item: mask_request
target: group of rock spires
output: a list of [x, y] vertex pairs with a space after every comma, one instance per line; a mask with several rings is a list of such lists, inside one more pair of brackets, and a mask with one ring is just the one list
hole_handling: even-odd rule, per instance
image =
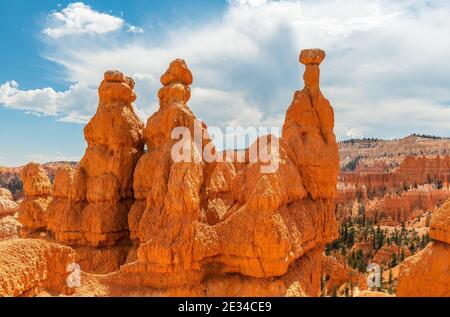
[[[320, 49], [301, 51], [300, 62], [306, 66], [304, 77], [305, 87], [295, 93], [279, 139], [272, 135], [259, 137], [243, 154], [244, 162], [229, 160], [209, 162], [199, 159], [178, 162], [173, 160], [171, 152], [176, 141], [171, 137], [174, 127], [184, 127], [192, 131], [199, 129], [203, 136], [201, 144], [186, 140], [192, 158], [201, 156], [207, 146], [212, 153], [216, 152], [208, 136], [207, 126], [196, 118], [187, 105], [189, 99], [192, 74], [182, 59], [174, 60], [161, 78], [162, 87], [158, 93], [160, 108], [148, 119], [146, 128], [133, 111], [132, 103], [135, 99], [133, 80], [116, 71], [107, 71], [99, 89], [99, 104], [97, 112], [84, 130], [88, 148], [77, 169], [64, 168], [58, 171], [54, 180], [53, 199], [49, 199], [52, 187], [40, 176], [41, 172], [30, 164], [24, 176], [25, 188], [25, 202], [43, 199], [49, 207], [36, 210], [24, 207], [25, 233], [46, 229], [57, 242], [72, 246], [83, 271], [100, 273], [113, 272], [115, 283], [155, 288], [170, 295], [183, 290], [186, 295], [234, 295], [238, 296], [299, 295], [317, 296], [320, 290], [321, 260], [324, 245], [337, 237], [334, 201], [339, 167], [337, 143], [333, 131], [334, 111], [319, 89], [319, 66], [326, 54]], [[279, 168], [270, 173], [263, 173], [260, 168], [268, 162], [250, 159], [252, 150], [262, 145]], [[237, 155], [237, 151], [216, 154], [231, 157]]]
[[133, 110], [132, 103], [136, 98], [133, 80], [116, 71], [107, 71], [99, 88], [99, 104], [96, 114], [85, 127], [84, 132], [88, 147], [76, 171], [65, 169], [58, 171], [55, 177], [55, 200], [48, 208], [49, 219], [48, 228], [59, 242], [76, 247], [79, 263], [89, 271], [100, 273], [116, 270], [125, 261], [129, 246], [129, 237], [127, 216], [133, 200], [132, 183], [134, 169], [139, 157], [144, 153], [143, 130], [144, 126]]

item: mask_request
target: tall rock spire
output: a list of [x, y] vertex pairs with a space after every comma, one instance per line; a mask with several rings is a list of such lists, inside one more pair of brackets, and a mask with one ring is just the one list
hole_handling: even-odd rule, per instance
[[296, 156], [299, 169], [308, 192], [313, 200], [322, 197], [334, 197], [339, 170], [338, 157], [338, 147], [333, 130], [334, 126], [334, 112], [329, 102], [323, 95], [320, 89], [320, 70], [319, 66], [325, 57], [325, 52], [319, 49], [301, 50], [300, 62], [306, 66], [303, 78], [305, 86], [301, 91], [296, 91], [291, 104], [287, 112], [282, 132], [282, 136], [294, 150]]
[[[127, 218], [130, 207], [134, 200], [132, 189], [132, 177], [135, 166], [139, 158], [143, 153], [143, 124], [134, 111], [132, 104], [136, 98], [134, 91], [134, 81], [130, 78], [117, 71], [107, 71], [98, 90], [99, 96], [99, 105], [96, 113], [84, 129], [85, 138], [88, 144], [87, 149], [77, 169], [74, 173], [69, 170], [62, 170], [58, 172], [55, 183], [55, 191], [58, 195], [48, 210], [53, 215], [48, 226], [58, 241], [79, 247], [91, 247], [93, 252], [88, 252], [84, 248], [83, 253], [77, 252], [78, 259], [82, 265], [82, 269], [88, 271], [105, 272], [116, 269], [125, 261], [126, 253], [121, 255], [121, 248], [115, 248], [111, 260], [102, 259], [105, 267], [93, 262], [96, 258], [96, 248], [102, 248], [103, 255], [107, 254], [104, 248], [109, 248], [108, 253], [114, 247], [129, 239]], [[59, 187], [70, 187], [69, 191]]]

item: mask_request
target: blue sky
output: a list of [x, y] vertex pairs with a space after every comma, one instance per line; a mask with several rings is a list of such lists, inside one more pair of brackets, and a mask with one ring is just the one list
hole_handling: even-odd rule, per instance
[[322, 90], [334, 106], [336, 119], [335, 133], [339, 139], [364, 136], [390, 138], [402, 137], [414, 132], [450, 136], [450, 37], [450, 2], [434, 0], [368, 0], [297, 0], [275, 1], [264, 0], [196, 1], [58, 1], [0, 0], [0, 128], [0, 165], [17, 166], [29, 161], [76, 160], [82, 156], [86, 146], [83, 136], [83, 126], [95, 112], [97, 104], [96, 89], [105, 70], [118, 69], [135, 79], [138, 98], [134, 106], [144, 122], [157, 108], [156, 93], [160, 85], [158, 79], [172, 58], [183, 57], [194, 73], [190, 108], [210, 126], [280, 126], [295, 89], [301, 88], [302, 66], [297, 62], [301, 48], [320, 47], [326, 50], [327, 58], [322, 66]]
[[[75, 1], [57, 1], [41, 0], [37, 1], [21, 0], [0, 0], [0, 38], [2, 42], [2, 48], [0, 52], [0, 84], [13, 80], [20, 84], [21, 89], [28, 90], [51, 87], [57, 91], [64, 91], [70, 87], [71, 82], [66, 80], [61, 66], [43, 57], [47, 47], [47, 39], [41, 32], [46, 24], [48, 16], [52, 11], [60, 10]], [[25, 111], [5, 107], [0, 104], [1, 135], [0, 140], [0, 166], [18, 166], [32, 160], [43, 162], [51, 160], [78, 160], [83, 153], [86, 145], [83, 136], [83, 124], [57, 121], [53, 116], [31, 114]], [[129, 22], [138, 25], [145, 25], [153, 30], [167, 27], [169, 25], [196, 23], [203, 19], [210, 19], [221, 15], [226, 3], [222, 1], [209, 0], [201, 1], [172, 0], [169, 7], [165, 1], [151, 0], [138, 1], [96, 0], [82, 2], [96, 10], [117, 16], [121, 16]]]

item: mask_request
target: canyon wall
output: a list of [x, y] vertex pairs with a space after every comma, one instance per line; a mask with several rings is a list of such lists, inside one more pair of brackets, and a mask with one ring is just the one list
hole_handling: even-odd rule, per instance
[[412, 135], [406, 138], [395, 140], [379, 140], [369, 139], [342, 141], [339, 145], [340, 166], [341, 170], [340, 179], [344, 183], [359, 186], [366, 185], [369, 195], [378, 195], [388, 193], [404, 191], [411, 186], [416, 186], [429, 183], [447, 183], [450, 172], [450, 139]]
[[413, 135], [402, 139], [389, 141], [377, 140], [354, 140], [341, 142], [339, 151], [340, 157], [340, 169], [337, 205], [337, 215], [338, 219], [350, 216], [357, 205], [360, 210], [364, 210], [366, 219], [374, 220], [383, 225], [395, 226], [407, 221], [411, 221], [439, 207], [446, 199], [450, 198], [450, 191], [448, 185], [450, 170], [450, 140], [423, 136]]
[[432, 183], [448, 184], [450, 172], [450, 156], [439, 157], [421, 157], [407, 156], [401, 160], [398, 167], [388, 171], [377, 171], [377, 167], [372, 169], [366, 166], [364, 170], [341, 171], [340, 177], [340, 181], [346, 184], [352, 184], [356, 186], [366, 186], [369, 195], [378, 195], [386, 193], [401, 192], [411, 187], [416, 187], [423, 184]]
[[[442, 258], [441, 245], [435, 242], [429, 246], [431, 228], [430, 223], [433, 216], [450, 196], [450, 190], [448, 186], [448, 176], [450, 172], [450, 139], [413, 135], [399, 140], [385, 140], [365, 139], [339, 142], [340, 170], [336, 203], [336, 217], [341, 223], [341, 238], [328, 247], [327, 251], [335, 251], [343, 255], [352, 255], [350, 262], [363, 272], [367, 263], [377, 263], [385, 270], [389, 271], [391, 275], [387, 274], [382, 290], [394, 295], [398, 283], [400, 296], [405, 296], [411, 287], [407, 278], [400, 282], [398, 277], [399, 265], [408, 265], [420, 257], [426, 258], [426, 265], [437, 265], [431, 258], [431, 253], [436, 253], [444, 264], [449, 260]], [[413, 273], [403, 270], [403, 277], [408, 274], [410, 283], [414, 283], [414, 274], [422, 274], [419, 269], [411, 269]], [[435, 285], [422, 289], [422, 295], [436, 294]], [[338, 289], [342, 290], [343, 284]]]
[[350, 171], [354, 170], [362, 172], [369, 171], [388, 172], [397, 167], [407, 157], [419, 157], [434, 158], [438, 156], [448, 156], [450, 153], [450, 139], [446, 138], [438, 138], [430, 136], [420, 135], [414, 134], [404, 138], [392, 140], [366, 139], [350, 140], [339, 142], [339, 155], [341, 159], [340, 164], [341, 169], [345, 171]]

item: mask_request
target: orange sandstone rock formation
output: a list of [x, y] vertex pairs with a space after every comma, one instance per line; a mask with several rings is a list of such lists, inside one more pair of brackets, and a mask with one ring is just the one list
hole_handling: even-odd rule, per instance
[[325, 56], [325, 52], [321, 50], [303, 50], [300, 56], [300, 62], [306, 66], [304, 77], [305, 89], [295, 92], [293, 101], [286, 114], [286, 119], [283, 127], [282, 136], [292, 148], [296, 156], [300, 174], [311, 198], [326, 197], [334, 198], [335, 194], [336, 180], [339, 173], [339, 166], [332, 162], [339, 161], [338, 148], [333, 131], [334, 123], [334, 112], [329, 102], [323, 95], [319, 87], [320, 65]]
[[67, 279], [69, 273], [67, 269], [68, 265], [74, 261], [74, 252], [71, 248], [46, 242], [42, 240], [26, 239], [15, 239], [1, 242], [0, 243], [0, 297], [9, 296], [33, 296], [39, 292], [44, 290], [58, 294], [70, 294], [75, 290], [68, 286]]
[[[20, 171], [26, 166], [18, 167], [6, 167], [0, 166], [0, 187], [3, 187], [11, 192], [14, 200], [17, 201], [22, 198], [23, 194], [23, 188], [20, 176]], [[50, 162], [40, 165], [47, 173], [50, 181], [53, 181], [55, 173], [59, 167], [69, 166], [76, 167], [77, 162], [58, 161], [60, 162]]]
[[22, 196], [22, 187], [20, 183], [20, 169], [22, 168], [12, 167], [6, 167], [0, 166], [0, 187], [4, 188], [9, 190], [13, 196], [14, 200], [15, 200]]
[[[138, 245], [136, 257], [122, 266], [119, 280], [136, 283], [166, 291], [182, 287], [202, 287], [208, 295], [319, 295], [321, 253], [325, 244], [337, 236], [337, 226], [334, 214], [334, 202], [338, 169], [338, 153], [333, 129], [334, 121], [332, 108], [319, 89], [319, 65], [325, 55], [322, 50], [303, 50], [299, 60], [306, 65], [304, 89], [295, 93], [293, 102], [287, 112], [282, 138], [263, 136], [242, 153], [243, 162], [203, 160], [202, 152], [208, 151], [221, 157], [230, 157], [237, 152], [217, 153], [209, 139], [206, 125], [197, 120], [186, 104], [190, 97], [191, 74], [183, 60], [174, 60], [160, 80], [163, 85], [159, 92], [160, 108], [148, 121], [143, 135], [149, 151], [139, 159], [134, 173], [133, 186], [136, 199], [128, 217], [131, 235]], [[200, 133], [205, 136], [200, 142], [192, 138], [173, 140], [171, 135], [175, 127], [185, 127], [193, 135]], [[254, 160], [252, 155], [258, 147], [269, 155], [269, 163], [279, 166], [271, 173], [265, 173], [261, 170], [268, 162], [260, 159]], [[172, 154], [174, 146], [184, 155], [186, 149], [190, 149], [187, 161], [174, 161]], [[264, 283], [272, 287], [261, 288]]]
[[360, 215], [368, 202], [367, 189], [364, 185], [356, 187], [355, 185], [351, 184], [345, 184], [339, 181], [337, 186], [336, 201], [336, 217], [338, 221], [352, 217], [356, 217]]
[[392, 140], [362, 139], [356, 139], [339, 142], [339, 147], [340, 165], [343, 171], [348, 171], [369, 172], [373, 171], [382, 172], [388, 172], [398, 167], [403, 160], [409, 156], [411, 157], [433, 159], [438, 155], [442, 157], [447, 156], [450, 152], [450, 138], [437, 138], [428, 136], [414, 134], [404, 138]]
[[19, 206], [16, 202], [12, 200], [13, 196], [9, 190], [4, 188], [0, 188], [0, 240], [7, 239], [13, 237], [17, 237], [19, 233], [21, 226], [16, 217]]
[[[84, 130], [88, 148], [77, 169], [62, 168], [55, 174], [53, 196], [50, 182], [33, 166], [23, 170], [26, 200], [38, 195], [48, 197], [37, 229], [48, 229], [56, 240], [74, 247], [76, 260], [85, 271], [103, 273], [116, 270], [126, 261], [117, 272], [93, 279], [112, 290], [133, 289], [139, 294], [145, 288], [153, 294], [178, 295], [281, 296], [318, 296], [320, 287], [321, 261], [325, 243], [332, 241], [337, 235], [334, 205], [338, 167], [337, 145], [333, 131], [334, 121], [332, 108], [321, 92], [319, 86], [319, 65], [326, 55], [322, 50], [303, 50], [299, 60], [306, 65], [304, 89], [296, 92], [287, 113], [282, 135], [279, 139], [272, 135], [259, 137], [246, 151], [229, 151], [218, 153], [211, 141], [205, 124], [197, 120], [188, 107], [192, 74], [183, 60], [174, 60], [161, 78], [162, 87], [159, 92], [160, 108], [148, 121], [144, 130], [131, 105], [135, 98], [132, 80], [116, 71], [107, 72], [99, 90], [100, 103], [97, 112]], [[32, 282], [21, 290], [12, 290], [14, 294], [33, 288]], [[135, 246], [126, 259], [130, 244], [130, 237]], [[149, 151], [143, 153], [144, 140]], [[209, 153], [213, 159], [205, 159], [205, 153]]]
[[[65, 223], [69, 220], [68, 215], [70, 212], [70, 196], [72, 189], [75, 173], [75, 169], [67, 166], [59, 168], [56, 173], [54, 179], [54, 196], [48, 207], [48, 220], [47, 229], [50, 231], [59, 235], [61, 231], [65, 229], [69, 224]], [[79, 231], [75, 227], [77, 223], [73, 225], [73, 232]], [[59, 236], [57, 236], [57, 239], [63, 241]]]
[[358, 271], [348, 266], [346, 258], [337, 254], [332, 254], [328, 256], [323, 255], [322, 260], [322, 278], [324, 283], [323, 288], [324, 295], [331, 293], [334, 287], [338, 288], [344, 284], [348, 287], [350, 292], [352, 292], [351, 287], [355, 287], [357, 286], [361, 289], [367, 288], [366, 282], [366, 278], [364, 274], [358, 273]]
[[23, 184], [25, 197], [20, 205], [19, 220], [23, 224], [22, 233], [23, 236], [28, 236], [46, 230], [48, 218], [47, 215], [47, 208], [52, 199], [52, 185], [44, 169], [39, 165], [35, 163], [30, 163], [22, 169], [20, 173]]
[[[120, 264], [125, 262], [127, 250], [125, 246], [129, 237], [127, 218], [129, 210], [134, 200], [131, 186], [134, 167], [143, 152], [143, 124], [135, 114], [132, 104], [136, 98], [134, 91], [134, 81], [117, 71], [109, 71], [104, 74], [104, 79], [99, 88], [99, 104], [96, 114], [86, 126], [84, 132], [88, 147], [76, 171], [66, 168], [58, 171], [55, 177], [55, 201], [51, 204], [49, 212], [52, 216], [48, 225], [57, 241], [80, 248], [84, 251], [77, 252], [78, 260], [82, 262], [82, 270], [102, 273], [118, 269]], [[112, 255], [109, 259], [103, 259], [104, 264], [96, 262], [98, 253]], [[91, 247], [92, 253], [86, 252], [86, 247]]]
[[0, 241], [3, 240], [14, 238], [18, 238], [19, 237], [22, 226], [22, 224], [17, 220], [16, 216], [6, 216], [2, 218], [0, 218]]
[[360, 250], [366, 256], [374, 255], [373, 254], [374, 252], [373, 241], [365, 241], [367, 242], [361, 241], [363, 242], [358, 242], [354, 244], [352, 248], [349, 251], [349, 253], [357, 252]]
[[445, 243], [450, 245], [450, 199], [437, 211], [433, 214], [430, 225], [430, 235], [432, 239]]
[[[363, 167], [358, 167], [354, 170], [350, 171], [341, 171], [340, 180], [346, 184], [352, 184], [356, 186], [366, 186], [369, 196], [378, 195], [388, 193], [399, 193], [412, 186], [416, 186], [429, 183], [437, 183], [448, 184], [450, 165], [450, 156], [447, 154], [443, 156], [438, 155], [436, 156], [425, 155], [419, 156], [409, 155], [396, 159], [393, 167], [380, 164], [383, 167], [378, 167], [378, 163], [367, 164]], [[420, 145], [412, 144], [407, 148], [411, 151], [421, 149]], [[380, 152], [380, 156], [386, 156], [386, 152]], [[345, 155], [345, 151], [341, 149], [341, 155]], [[447, 139], [446, 145], [450, 144]], [[341, 157], [344, 162], [345, 158]]]
[[12, 194], [11, 193], [8, 189], [4, 188], [0, 188], [0, 199], [4, 199], [13, 200]]
[[18, 210], [18, 205], [15, 201], [11, 200], [13, 199], [11, 192], [8, 189], [2, 188], [0, 188], [0, 219], [5, 216], [12, 215], [14, 215]]
[[401, 256], [405, 257], [405, 258], [411, 255], [411, 254], [410, 250], [406, 247], [405, 246], [401, 248], [394, 243], [390, 245], [385, 245], [380, 248], [376, 253], [373, 259], [372, 260], [373, 263], [384, 264], [382, 265], [387, 265], [391, 262], [394, 255], [394, 253], [398, 260]]
[[450, 199], [437, 211], [433, 214], [430, 226], [430, 236], [434, 241], [428, 245], [425, 249], [407, 259], [401, 264], [398, 279], [397, 296], [427, 296], [446, 297], [450, 296], [450, 214]]
[[381, 198], [377, 198], [367, 203], [365, 215], [367, 219], [377, 219], [380, 224], [385, 225], [397, 225], [403, 222], [406, 222], [414, 218], [419, 217], [428, 211], [432, 211], [436, 208], [441, 206], [450, 196], [450, 190], [447, 186], [440, 189], [434, 188], [431, 184], [420, 185], [417, 189], [412, 189], [399, 195], [395, 194], [387, 194]]

